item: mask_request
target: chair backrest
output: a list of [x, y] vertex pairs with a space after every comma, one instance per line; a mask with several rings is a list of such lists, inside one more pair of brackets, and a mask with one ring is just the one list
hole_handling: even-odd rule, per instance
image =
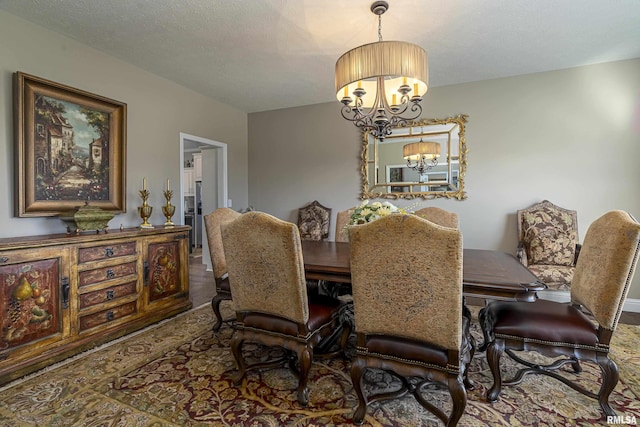
[[304, 240], [322, 240], [327, 238], [329, 234], [331, 213], [331, 209], [322, 205], [317, 201], [313, 201], [313, 202], [303, 207], [298, 210], [298, 225], [301, 237]]
[[214, 278], [218, 279], [223, 277], [227, 272], [227, 266], [223, 248], [220, 227], [221, 223], [231, 221], [243, 215], [229, 208], [218, 208], [209, 214], [204, 216], [204, 221], [210, 257], [212, 264]]
[[348, 242], [349, 240], [348, 231], [345, 227], [349, 224], [350, 218], [355, 209], [351, 208], [350, 209], [338, 212], [336, 216], [335, 239], [333, 239], [337, 242]]
[[350, 231], [351, 269], [355, 324], [357, 333], [390, 335], [429, 342], [451, 350], [460, 350], [462, 335], [462, 235], [458, 229], [443, 227], [413, 215], [392, 214], [367, 224], [351, 226]]
[[524, 244], [527, 254], [529, 264], [544, 264], [574, 266], [576, 246], [579, 242], [578, 233], [577, 212], [559, 207], [545, 200], [526, 209], [517, 211], [518, 240]]
[[459, 228], [459, 220], [457, 214], [437, 207], [425, 207], [414, 212], [414, 214], [422, 218], [424, 218], [432, 222], [445, 227], [455, 228]]
[[224, 250], [226, 255], [230, 286], [234, 301], [236, 312], [259, 312], [279, 316], [300, 323], [306, 323], [308, 319], [308, 300], [302, 250], [299, 232], [295, 224], [281, 220], [263, 212], [247, 212], [235, 221], [222, 224], [221, 228]]
[[572, 301], [581, 304], [588, 309], [603, 328], [615, 331], [634, 274], [640, 248], [640, 225], [629, 213], [622, 211], [612, 211], [605, 214], [591, 224], [586, 235], [575, 270], [571, 288], [571, 295]]

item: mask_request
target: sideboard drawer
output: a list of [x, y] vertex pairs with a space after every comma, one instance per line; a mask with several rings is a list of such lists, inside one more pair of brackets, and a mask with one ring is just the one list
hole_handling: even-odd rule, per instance
[[99, 312], [93, 314], [82, 316], [80, 318], [80, 330], [83, 331], [97, 326], [104, 325], [127, 316], [137, 313], [137, 307], [136, 300], [128, 303]]
[[79, 273], [79, 279], [78, 286], [81, 287], [109, 280], [121, 278], [130, 275], [136, 274], [136, 261], [127, 263], [84, 271]]
[[135, 294], [137, 281], [134, 281], [120, 285], [114, 286], [109, 288], [81, 294], [79, 298], [80, 302], [80, 309], [82, 309], [90, 307], [110, 301], [112, 301], [125, 296]]
[[130, 242], [122, 243], [116, 243], [112, 245], [96, 246], [94, 247], [80, 248], [78, 254], [79, 263], [83, 263], [121, 257], [136, 254], [136, 244], [135, 240]]

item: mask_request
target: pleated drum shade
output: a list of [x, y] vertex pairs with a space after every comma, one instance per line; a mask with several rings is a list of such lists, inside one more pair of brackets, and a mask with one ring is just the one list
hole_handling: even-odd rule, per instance
[[419, 162], [421, 158], [430, 159], [439, 158], [441, 154], [441, 147], [440, 143], [436, 142], [426, 141], [420, 141], [418, 142], [410, 143], [403, 146], [403, 159], [408, 160]]
[[369, 108], [373, 105], [376, 95], [378, 78], [382, 78], [387, 104], [392, 105], [400, 102], [400, 95], [397, 89], [402, 85], [409, 85], [412, 91], [407, 94], [411, 97], [417, 95], [422, 96], [428, 91], [428, 60], [426, 51], [421, 47], [412, 43], [397, 41], [379, 41], [357, 47], [343, 54], [336, 63], [335, 72], [335, 78], [336, 96], [339, 101], [346, 96], [350, 96], [357, 87], [363, 88], [367, 92], [362, 98], [364, 107]]

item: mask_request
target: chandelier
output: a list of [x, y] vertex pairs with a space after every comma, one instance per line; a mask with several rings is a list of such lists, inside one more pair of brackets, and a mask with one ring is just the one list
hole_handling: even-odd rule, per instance
[[407, 144], [403, 146], [403, 157], [407, 162], [407, 167], [418, 172], [421, 175], [438, 164], [438, 159], [441, 154], [441, 146], [439, 142], [423, 141], [421, 135], [420, 141]]
[[357, 47], [343, 54], [336, 63], [335, 74], [336, 96], [343, 105], [341, 112], [344, 118], [351, 121], [358, 127], [370, 132], [373, 137], [382, 139], [391, 134], [394, 126], [405, 126], [408, 121], [419, 117], [422, 112], [421, 100], [428, 88], [428, 63], [426, 50], [412, 43], [397, 41], [382, 41], [381, 17], [389, 8], [387, 1], [376, 1], [371, 6], [371, 11], [378, 16], [378, 41]]

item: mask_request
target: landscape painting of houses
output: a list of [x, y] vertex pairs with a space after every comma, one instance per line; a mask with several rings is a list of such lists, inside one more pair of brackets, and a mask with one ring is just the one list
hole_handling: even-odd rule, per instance
[[109, 116], [103, 112], [87, 109], [76, 104], [52, 98], [36, 93], [34, 122], [35, 128], [34, 146], [35, 188], [36, 200], [109, 200], [109, 146]]
[[17, 95], [15, 104], [17, 164], [16, 171], [16, 216], [53, 216], [88, 203], [106, 210], [125, 212], [125, 166], [126, 104], [23, 73], [17, 71], [13, 85]]

